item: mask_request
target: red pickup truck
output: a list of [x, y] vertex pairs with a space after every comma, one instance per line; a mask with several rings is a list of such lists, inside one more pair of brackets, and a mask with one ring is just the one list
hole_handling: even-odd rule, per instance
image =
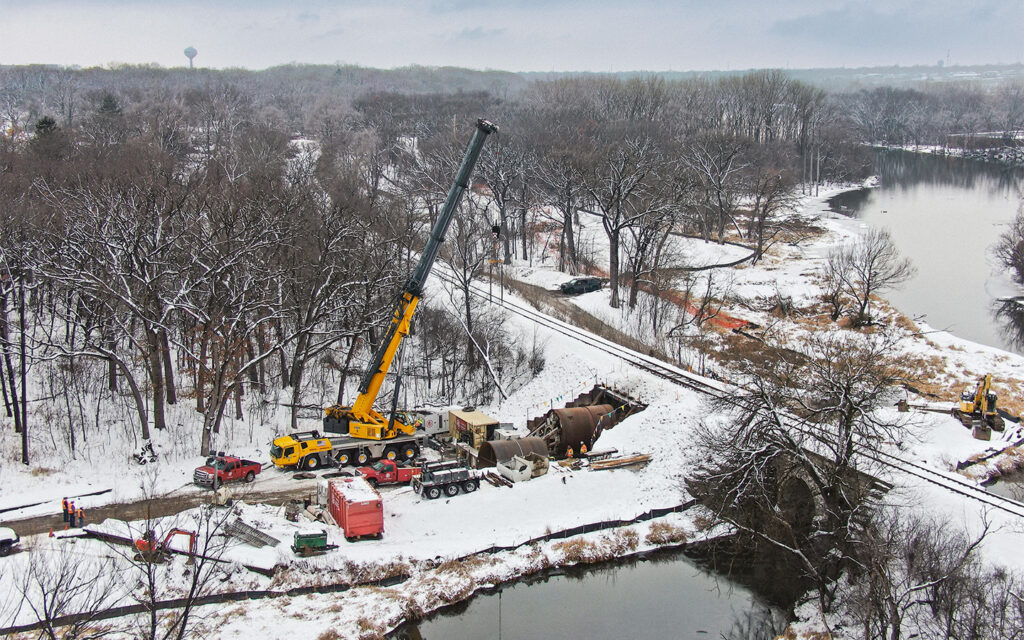
[[394, 461], [386, 460], [379, 460], [371, 466], [357, 468], [356, 473], [364, 477], [370, 485], [375, 487], [380, 485], [395, 484], [409, 484], [422, 470], [418, 467], [400, 467]]
[[242, 480], [248, 483], [253, 481], [262, 468], [261, 464], [257, 462], [243, 459], [233, 456], [210, 456], [203, 465], [194, 470], [193, 480], [194, 484], [211, 487], [215, 489], [227, 482]]

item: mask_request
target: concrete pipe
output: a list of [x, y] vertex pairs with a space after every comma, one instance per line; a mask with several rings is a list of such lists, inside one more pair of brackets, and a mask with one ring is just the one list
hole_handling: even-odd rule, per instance
[[477, 460], [477, 468], [495, 467], [498, 462], [508, 462], [515, 454], [525, 458], [531, 452], [545, 457], [549, 455], [548, 447], [544, 440], [538, 437], [527, 437], [518, 439], [488, 441], [481, 444]]

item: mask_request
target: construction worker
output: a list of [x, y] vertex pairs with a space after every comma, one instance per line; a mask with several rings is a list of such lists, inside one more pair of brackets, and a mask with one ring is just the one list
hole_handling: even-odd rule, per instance
[[572, 447], [571, 446], [567, 448], [566, 455], [567, 458], [573, 458], [574, 456], [574, 452]]
[[69, 520], [69, 503], [67, 497], [64, 497], [62, 501], [63, 515], [63, 520], [66, 524]]
[[78, 523], [79, 527], [83, 527], [85, 522], [84, 509], [80, 506], [77, 511], [77, 515]]
[[588, 449], [586, 443], [582, 443], [580, 451], [581, 457], [585, 457], [587, 453]]
[[70, 528], [76, 528], [76, 512], [73, 501], [69, 503], [69, 518]]

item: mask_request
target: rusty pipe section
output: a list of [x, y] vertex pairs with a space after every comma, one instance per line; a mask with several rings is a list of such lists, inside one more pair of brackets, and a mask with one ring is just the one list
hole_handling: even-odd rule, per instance
[[545, 457], [549, 455], [548, 444], [540, 437], [527, 437], [510, 440], [497, 440], [484, 442], [480, 447], [477, 462], [477, 468], [494, 467], [500, 462], [504, 463], [510, 460], [513, 456], [518, 455], [525, 458], [530, 452]]
[[575, 454], [579, 454], [584, 443], [588, 449], [592, 449], [595, 442], [604, 428], [612, 425], [609, 415], [613, 413], [613, 405], [605, 404], [552, 410], [558, 422], [557, 437], [551, 444], [556, 457], [564, 457], [570, 446]]

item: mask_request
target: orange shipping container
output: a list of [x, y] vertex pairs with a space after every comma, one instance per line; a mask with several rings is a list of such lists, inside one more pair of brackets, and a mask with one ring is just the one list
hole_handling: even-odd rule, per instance
[[347, 539], [352, 540], [365, 537], [381, 537], [384, 529], [382, 500], [378, 492], [361, 477], [330, 479], [328, 493], [328, 508], [331, 515], [342, 530]]

